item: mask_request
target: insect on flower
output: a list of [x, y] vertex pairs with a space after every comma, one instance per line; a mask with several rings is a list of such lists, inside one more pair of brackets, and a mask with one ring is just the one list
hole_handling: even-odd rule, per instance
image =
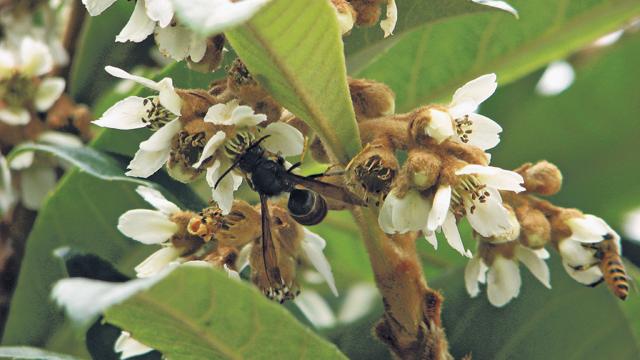
[[[245, 143], [243, 149], [235, 148], [236, 154], [234, 163], [216, 181], [214, 188], [218, 186], [224, 177], [237, 167], [243, 172], [251, 187], [259, 194], [261, 206], [262, 245], [262, 254], [267, 280], [271, 288], [267, 295], [271, 298], [282, 298], [282, 290], [284, 283], [278, 265], [278, 261], [270, 227], [271, 222], [268, 205], [268, 198], [278, 196], [289, 192], [288, 210], [296, 221], [304, 225], [314, 225], [323, 220], [327, 212], [327, 204], [323, 196], [349, 204], [364, 206], [364, 202], [346, 189], [341, 187], [314, 179], [323, 175], [303, 177], [292, 172], [301, 163], [297, 163], [286, 169], [284, 158], [269, 153], [259, 145], [269, 136], [264, 136], [258, 140]], [[307, 189], [295, 188], [301, 186]]]

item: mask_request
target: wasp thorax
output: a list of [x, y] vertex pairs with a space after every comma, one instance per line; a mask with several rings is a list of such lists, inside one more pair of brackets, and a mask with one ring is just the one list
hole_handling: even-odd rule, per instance
[[517, 208], [516, 213], [521, 226], [520, 242], [527, 247], [534, 249], [541, 249], [550, 241], [551, 235], [551, 226], [545, 215], [540, 211], [525, 205]]
[[527, 191], [543, 195], [554, 195], [561, 189], [563, 177], [557, 166], [546, 161], [541, 161], [535, 164], [528, 163], [522, 166], [518, 169], [516, 171], [522, 175], [525, 181], [524, 185]]
[[361, 121], [368, 118], [375, 118], [394, 114], [395, 110], [395, 95], [389, 87], [382, 83], [364, 79], [349, 79], [349, 85], [350, 93], [357, 119]]
[[142, 118], [142, 122], [146, 124], [147, 128], [151, 129], [152, 131], [156, 131], [162, 127], [169, 122], [176, 118], [176, 116], [163, 106], [157, 96], [153, 96], [144, 99], [143, 103], [145, 110]]
[[351, 162], [348, 167], [349, 183], [359, 184], [366, 194], [383, 195], [388, 193], [399, 169], [399, 165], [392, 148], [379, 142], [372, 142], [365, 147]]

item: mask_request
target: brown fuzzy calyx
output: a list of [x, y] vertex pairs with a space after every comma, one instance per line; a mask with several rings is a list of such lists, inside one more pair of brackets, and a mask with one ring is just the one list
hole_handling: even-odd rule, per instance
[[525, 181], [524, 186], [529, 192], [547, 196], [556, 194], [560, 191], [562, 184], [563, 178], [561, 173], [557, 166], [547, 161], [540, 161], [535, 164], [527, 163], [515, 170], [517, 172], [522, 175]]
[[358, 121], [363, 121], [367, 119], [391, 115], [395, 113], [395, 95], [391, 89], [386, 85], [382, 83], [365, 79], [358, 79], [348, 78], [351, 98]]

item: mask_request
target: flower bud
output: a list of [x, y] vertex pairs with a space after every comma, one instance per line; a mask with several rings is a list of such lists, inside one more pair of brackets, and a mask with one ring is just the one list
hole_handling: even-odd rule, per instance
[[211, 72], [219, 69], [224, 57], [225, 49], [224, 50], [225, 40], [224, 35], [217, 35], [207, 40], [207, 46], [204, 57], [199, 62], [195, 63], [189, 57], [187, 60], [187, 64], [190, 69], [204, 73]]
[[356, 24], [360, 26], [371, 26], [377, 23], [380, 17], [381, 13], [381, 4], [386, 0], [351, 0], [350, 2], [354, 9], [357, 14]]
[[522, 229], [517, 217], [511, 206], [507, 204], [502, 204], [509, 213], [507, 221], [508, 221], [509, 227], [505, 228], [503, 232], [500, 233], [489, 238], [482, 238], [491, 243], [496, 244], [500, 244], [510, 242], [514, 242], [520, 235]]
[[349, 178], [348, 183], [354, 184], [359, 184], [366, 193], [366, 195], [370, 194], [381, 195], [388, 193], [399, 169], [399, 165], [394, 153], [390, 146], [385, 143], [379, 141], [375, 141], [366, 145], [364, 149], [355, 157], [351, 161], [347, 168]]
[[423, 148], [415, 148], [409, 152], [407, 160], [402, 168], [402, 172], [410, 182], [411, 186], [419, 190], [425, 190], [431, 188], [436, 182], [440, 174], [442, 163], [441, 159], [435, 154]]
[[336, 12], [337, 17], [340, 28], [343, 35], [349, 33], [353, 27], [356, 19], [357, 15], [352, 5], [346, 0], [330, 0]]
[[553, 195], [559, 192], [562, 185], [562, 175], [557, 166], [546, 161], [541, 161], [535, 164], [525, 164], [518, 169], [516, 171], [522, 175], [525, 181], [524, 185], [527, 191], [543, 195]]
[[521, 227], [520, 242], [524, 245], [532, 249], [541, 249], [550, 241], [551, 235], [551, 225], [545, 216], [541, 211], [525, 205], [517, 208], [516, 213]]
[[414, 111], [409, 127], [410, 136], [418, 143], [422, 143], [428, 140], [429, 138], [434, 140], [438, 145], [455, 134], [453, 123], [451, 117], [445, 108], [433, 105], [420, 108]]
[[228, 77], [227, 79], [228, 89], [234, 93], [241, 101], [254, 109], [256, 113], [261, 113], [267, 115], [268, 122], [278, 121], [282, 115], [282, 108], [260, 85], [253, 77], [244, 64], [240, 59], [236, 59], [230, 67], [228, 71]]
[[394, 114], [395, 110], [395, 95], [389, 87], [382, 83], [364, 79], [353, 79], [349, 78], [349, 87], [353, 104], [357, 119], [361, 121], [368, 118], [375, 118]]

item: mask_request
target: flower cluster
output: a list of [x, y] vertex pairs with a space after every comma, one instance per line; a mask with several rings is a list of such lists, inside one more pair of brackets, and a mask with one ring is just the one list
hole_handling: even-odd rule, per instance
[[[554, 165], [544, 161], [534, 164], [526, 164], [512, 172], [489, 165], [491, 157], [487, 152], [499, 143], [502, 129], [496, 122], [476, 112], [480, 104], [492, 95], [497, 87], [495, 74], [487, 74], [468, 82], [457, 90], [448, 105], [427, 105], [406, 114], [392, 115], [394, 96], [386, 86], [365, 80], [350, 80], [351, 94], [365, 148], [348, 165], [350, 185], [372, 203], [379, 206], [379, 226], [388, 234], [420, 233], [437, 249], [438, 243], [436, 232], [442, 232], [449, 245], [462, 255], [470, 258], [465, 274], [466, 287], [472, 297], [480, 292], [479, 283], [486, 283], [489, 301], [496, 306], [502, 306], [518, 296], [521, 284], [519, 263], [523, 263], [543, 285], [551, 288], [549, 270], [544, 260], [550, 256], [544, 246], [551, 245], [559, 251], [568, 273], [582, 284], [593, 285], [605, 279], [616, 295], [624, 299], [628, 290], [624, 268], [618, 256], [620, 249], [618, 235], [600, 219], [575, 210], [563, 209], [537, 197], [552, 195], [560, 190], [563, 176]], [[464, 218], [468, 222], [478, 243], [475, 255], [465, 247], [457, 226]], [[398, 150], [406, 152], [406, 159], [402, 165], [396, 157]], [[323, 151], [314, 151], [316, 157]]]
[[[36, 143], [74, 147], [82, 146], [82, 142], [90, 137], [89, 126], [89, 113], [86, 107], [74, 104], [69, 97], [63, 94], [65, 83], [64, 79], [49, 75], [54, 67], [54, 59], [45, 43], [24, 36], [17, 47], [12, 47], [8, 41], [0, 49], [0, 126], [0, 146], [3, 156], [16, 146], [22, 144]], [[20, 198], [24, 206], [30, 209], [38, 209], [44, 198], [56, 183], [58, 163], [52, 159], [27, 150], [15, 156], [8, 165], [13, 171], [13, 175], [8, 171], [3, 171], [7, 178], [16, 177], [18, 181], [3, 181], [1, 193], [4, 213], [9, 211], [10, 205], [18, 199], [14, 187], [19, 187]]]

